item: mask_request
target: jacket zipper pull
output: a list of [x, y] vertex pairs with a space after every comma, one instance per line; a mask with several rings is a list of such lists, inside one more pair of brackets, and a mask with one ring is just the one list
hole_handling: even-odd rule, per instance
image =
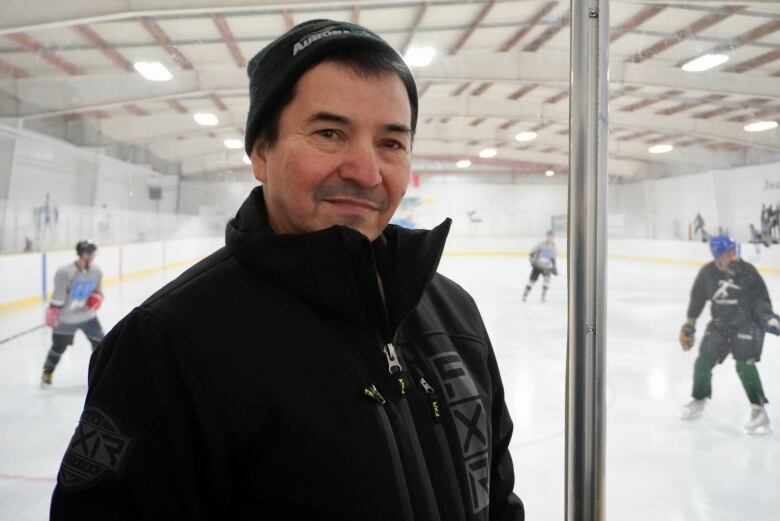
[[441, 408], [439, 404], [438, 398], [435, 391], [425, 378], [421, 376], [419, 382], [421, 386], [425, 392], [428, 398], [431, 405], [431, 410], [434, 422], [439, 424], [441, 421]]
[[391, 375], [395, 376], [399, 374], [403, 371], [402, 367], [399, 362], [395, 349], [392, 343], [387, 343], [384, 347], [384, 352], [387, 359], [389, 371]]
[[386, 402], [385, 398], [382, 395], [378, 390], [374, 384], [370, 386], [363, 389], [363, 394], [370, 399], [383, 406]]
[[387, 359], [389, 372], [398, 382], [400, 393], [403, 397], [406, 393], [406, 383], [405, 379], [402, 375], [403, 369], [399, 361], [393, 343], [386, 343], [383, 350]]

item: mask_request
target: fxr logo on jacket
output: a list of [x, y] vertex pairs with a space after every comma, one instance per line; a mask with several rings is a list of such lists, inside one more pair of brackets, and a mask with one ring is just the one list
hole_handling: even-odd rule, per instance
[[468, 480], [472, 507], [475, 514], [489, 505], [489, 449], [487, 413], [475, 383], [457, 352], [446, 352], [428, 358], [435, 368], [437, 378], [444, 393], [452, 419], [456, 427], [462, 459]]

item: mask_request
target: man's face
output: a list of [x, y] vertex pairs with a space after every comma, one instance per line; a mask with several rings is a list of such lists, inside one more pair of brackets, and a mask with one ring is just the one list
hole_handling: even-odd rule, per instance
[[732, 262], [737, 259], [737, 254], [735, 250], [731, 250], [724, 253], [716, 260], [716, 264], [720, 269], [725, 271]]
[[389, 221], [405, 193], [411, 171], [411, 110], [406, 90], [400, 78], [394, 74], [373, 75], [364, 77], [337, 63], [323, 62], [306, 72], [297, 82], [294, 98], [280, 113], [278, 140], [271, 147], [259, 139], [254, 145], [251, 159], [254, 176], [264, 184], [264, 195], [271, 227], [277, 233], [304, 233], [324, 229], [337, 224], [356, 229], [373, 241], [378, 237]]
[[96, 251], [92, 251], [94, 252], [86, 253], [81, 253], [80, 258], [84, 264], [84, 265], [88, 267], [94, 259], [96, 255]]

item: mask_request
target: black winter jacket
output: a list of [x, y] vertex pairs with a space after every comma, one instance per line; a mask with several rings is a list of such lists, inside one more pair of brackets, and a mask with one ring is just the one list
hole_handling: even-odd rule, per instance
[[52, 520], [379, 520], [408, 521], [523, 520], [523, 504], [513, 492], [513, 468], [508, 448], [512, 429], [496, 360], [475, 303], [461, 287], [435, 272], [449, 228], [449, 220], [432, 231], [411, 231], [391, 226], [372, 244], [359, 232], [340, 226], [304, 235], [275, 235], [268, 227], [261, 187], [252, 192], [226, 230], [226, 245], [156, 293], [113, 328], [92, 358], [86, 407], [62, 463], [52, 503]]

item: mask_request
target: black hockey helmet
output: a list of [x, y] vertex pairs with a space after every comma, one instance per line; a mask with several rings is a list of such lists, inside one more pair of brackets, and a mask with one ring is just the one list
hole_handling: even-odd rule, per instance
[[76, 246], [76, 250], [78, 257], [85, 253], [87, 254], [92, 253], [96, 251], [97, 247], [90, 239], [86, 239], [78, 242]]

